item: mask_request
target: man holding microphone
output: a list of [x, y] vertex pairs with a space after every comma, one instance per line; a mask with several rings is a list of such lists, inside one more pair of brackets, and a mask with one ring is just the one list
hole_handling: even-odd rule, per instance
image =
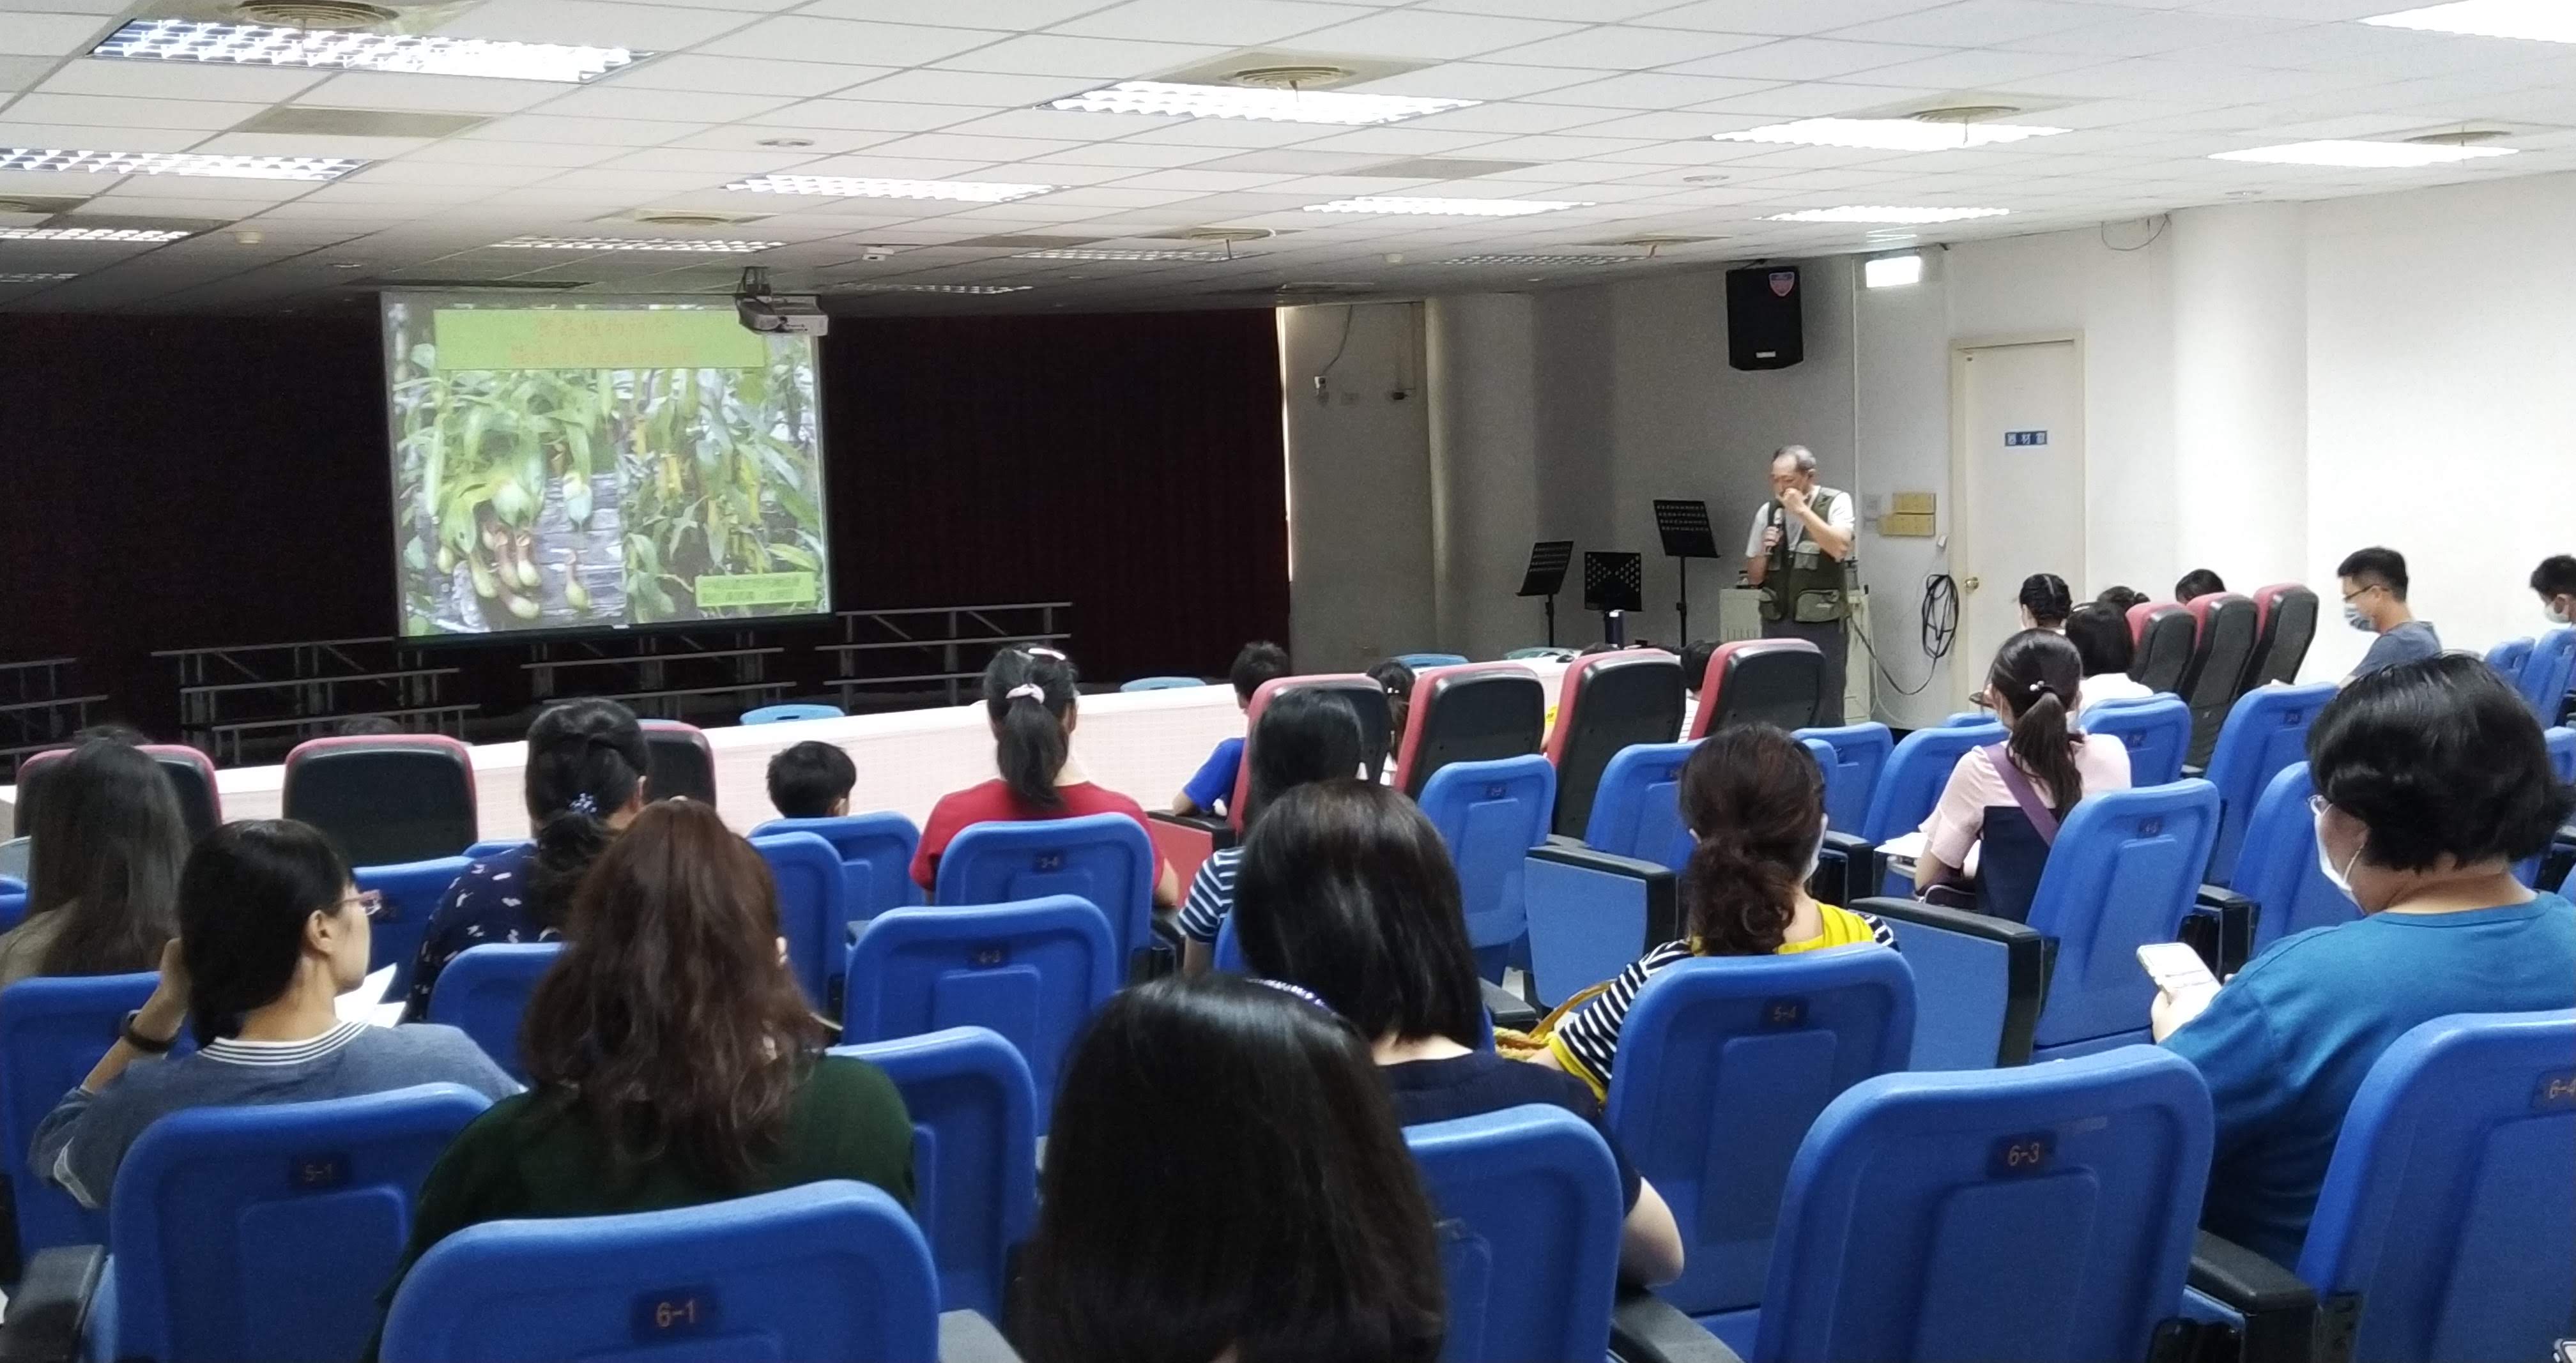
[[1824, 692], [1815, 723], [1824, 728], [1843, 724], [1848, 618], [1857, 581], [1851, 558], [1856, 524], [1849, 494], [1817, 484], [1817, 459], [1807, 447], [1791, 444], [1778, 449], [1769, 466], [1773, 498], [1757, 509], [1746, 551], [1748, 582], [1762, 589], [1763, 636], [1798, 638], [1814, 643], [1824, 656]]

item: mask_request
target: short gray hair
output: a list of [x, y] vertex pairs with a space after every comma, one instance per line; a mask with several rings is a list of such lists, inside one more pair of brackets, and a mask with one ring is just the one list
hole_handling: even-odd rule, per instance
[[1791, 460], [1795, 472], [1804, 475], [1814, 474], [1818, 467], [1817, 459], [1810, 449], [1800, 444], [1787, 444], [1776, 450], [1771, 462], [1775, 464], [1783, 459]]

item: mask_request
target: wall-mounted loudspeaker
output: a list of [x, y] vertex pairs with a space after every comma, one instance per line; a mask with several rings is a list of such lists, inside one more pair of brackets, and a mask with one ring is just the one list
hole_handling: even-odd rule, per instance
[[1803, 358], [1800, 274], [1795, 266], [1755, 266], [1730, 270], [1726, 276], [1730, 365], [1741, 370], [1777, 369], [1799, 364]]

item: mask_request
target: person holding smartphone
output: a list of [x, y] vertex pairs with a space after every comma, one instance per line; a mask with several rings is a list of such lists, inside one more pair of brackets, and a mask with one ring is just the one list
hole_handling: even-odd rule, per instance
[[2357, 903], [2359, 920], [2295, 934], [2274, 944], [2223, 985], [2150, 962], [2161, 987], [2150, 1016], [2154, 1036], [2200, 1069], [2213, 1095], [2218, 1137], [2202, 1220], [2205, 1228], [2288, 1266], [2296, 1263], [2347, 1108], [2380, 1054], [2415, 1025], [2452, 1014], [2530, 1011], [2576, 1007], [2576, 906], [2557, 894], [2536, 894], [2513, 877], [2512, 864], [2541, 850], [2576, 805], [2576, 792], [2554, 779], [2539, 726], [2514, 691], [2476, 656], [2446, 655], [2387, 667], [2356, 679], [2321, 712], [2308, 738], [2318, 856], [2324, 873]]

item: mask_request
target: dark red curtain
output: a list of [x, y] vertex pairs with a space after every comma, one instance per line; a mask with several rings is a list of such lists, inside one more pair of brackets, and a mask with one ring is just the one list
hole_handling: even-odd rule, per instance
[[[836, 603], [841, 609], [1072, 600], [1076, 658], [1094, 680], [1161, 672], [1219, 674], [1244, 639], [1287, 635], [1286, 535], [1278, 360], [1271, 313], [1239, 312], [959, 319], [839, 319], [822, 348]], [[374, 320], [8, 316], [0, 326], [0, 662], [62, 654], [83, 658], [88, 687], [114, 693], [113, 711], [160, 733], [176, 728], [175, 673], [147, 657], [155, 649], [390, 634], [395, 629], [381, 344]], [[503, 713], [523, 703], [513, 649], [463, 650], [470, 699]], [[797, 646], [815, 633], [788, 631], [790, 674], [820, 678], [827, 664]]]

